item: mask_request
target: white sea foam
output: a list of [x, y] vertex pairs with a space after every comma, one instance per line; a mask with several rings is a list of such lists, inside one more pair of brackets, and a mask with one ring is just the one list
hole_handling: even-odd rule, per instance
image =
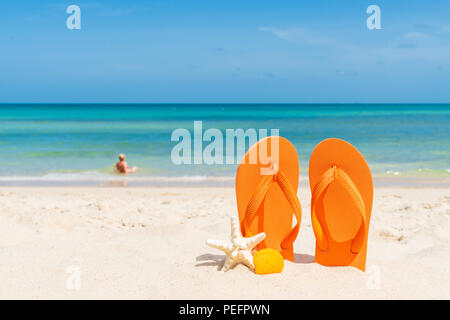
[[234, 177], [228, 176], [174, 176], [149, 176], [129, 175], [125, 176], [108, 174], [97, 172], [83, 172], [81, 173], [50, 173], [39, 176], [0, 176], [0, 182], [73, 182], [81, 182], [85, 181], [90, 182], [104, 182], [118, 180], [122, 180], [142, 182], [190, 182], [213, 181], [230, 181], [234, 180]]
[[[161, 186], [191, 185], [220, 186], [234, 186], [235, 176], [208, 176], [204, 175], [182, 176], [159, 176], [137, 175], [130, 175], [124, 176], [93, 171], [87, 171], [76, 173], [50, 173], [38, 176], [0, 176], [0, 185], [42, 186], [52, 185], [56, 186], [61, 185], [106, 185], [124, 182], [131, 186], [150, 186], [154, 185]], [[308, 178], [305, 176], [300, 176], [299, 181], [302, 184], [307, 184]]]
[[386, 173], [389, 174], [396, 175], [396, 176], [400, 174], [401, 173], [397, 171], [387, 170]]

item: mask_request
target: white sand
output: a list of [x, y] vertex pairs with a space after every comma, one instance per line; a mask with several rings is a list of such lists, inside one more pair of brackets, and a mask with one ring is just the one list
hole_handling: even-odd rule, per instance
[[[313, 262], [314, 240], [309, 213], [310, 193], [305, 187], [300, 190], [300, 197], [303, 208], [303, 220], [299, 237], [294, 245], [295, 263], [286, 262], [284, 271], [280, 274], [264, 276], [255, 275], [242, 265], [226, 273], [218, 272], [223, 254], [203, 244], [207, 238], [229, 239], [229, 214], [236, 214], [234, 189], [228, 188], [0, 188], [0, 298], [51, 299], [108, 298], [171, 299], [254, 299], [375, 298], [389, 299], [398, 298], [439, 298], [450, 299], [450, 189], [421, 189], [377, 188], [369, 236], [368, 270], [364, 273], [352, 268], [340, 267], [323, 267]], [[81, 287], [77, 290], [78, 273]]]

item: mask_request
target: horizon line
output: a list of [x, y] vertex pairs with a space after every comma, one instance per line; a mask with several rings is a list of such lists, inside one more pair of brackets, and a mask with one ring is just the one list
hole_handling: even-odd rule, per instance
[[0, 106], [3, 105], [56, 105], [60, 104], [71, 105], [84, 105], [82, 104], [91, 105], [121, 105], [125, 104], [132, 105], [212, 105], [271, 105], [340, 105], [381, 105], [385, 104], [398, 105], [421, 105], [425, 104], [434, 105], [445, 105], [450, 104], [450, 100], [449, 102], [0, 102]]

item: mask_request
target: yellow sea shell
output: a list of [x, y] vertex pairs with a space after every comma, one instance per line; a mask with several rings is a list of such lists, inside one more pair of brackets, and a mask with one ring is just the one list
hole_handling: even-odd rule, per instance
[[253, 262], [255, 267], [255, 273], [260, 274], [281, 273], [283, 269], [284, 265], [284, 260], [281, 254], [277, 251], [271, 248], [266, 248], [261, 250], [260, 250], [255, 254], [253, 258]]

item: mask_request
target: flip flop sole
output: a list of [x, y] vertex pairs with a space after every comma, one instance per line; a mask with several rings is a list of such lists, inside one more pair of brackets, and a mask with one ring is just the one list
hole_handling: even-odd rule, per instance
[[[243, 159], [237, 170], [236, 181], [236, 195], [240, 224], [243, 229], [243, 223], [249, 202], [261, 180], [265, 177], [262, 172], [269, 170], [272, 164], [267, 162], [264, 155], [271, 155], [273, 159], [272, 151], [276, 151], [273, 145], [278, 139], [278, 157], [274, 156], [279, 168], [283, 172], [292, 186], [296, 193], [298, 188], [299, 176], [299, 164], [297, 152], [295, 148], [287, 139], [280, 137], [268, 137], [261, 140], [251, 147]], [[266, 232], [266, 239], [259, 245], [257, 249], [272, 248], [281, 253], [285, 259], [293, 261], [293, 250], [282, 250], [280, 246], [282, 241], [292, 229], [293, 217], [293, 211], [288, 202], [280, 187], [277, 183], [272, 183], [267, 193], [262, 204], [258, 209], [255, 217], [248, 230], [254, 235], [262, 232]], [[250, 163], [252, 153], [257, 155], [254, 163]]]
[[373, 183], [370, 169], [366, 161], [359, 151], [349, 143], [340, 139], [331, 138], [325, 140], [318, 144], [312, 153], [309, 166], [309, 177], [311, 192], [320, 180], [324, 172], [334, 166], [344, 171], [351, 179], [361, 195], [365, 209], [366, 221], [364, 241], [362, 246], [358, 253], [352, 253], [350, 249], [352, 241], [355, 237], [362, 223], [361, 214], [347, 190], [338, 183], [332, 182], [324, 193], [317, 201], [315, 212], [328, 240], [328, 250], [322, 251], [316, 242], [315, 261], [320, 264], [328, 266], [353, 266], [361, 270], [365, 271], [367, 248], [367, 238], [373, 199]]

